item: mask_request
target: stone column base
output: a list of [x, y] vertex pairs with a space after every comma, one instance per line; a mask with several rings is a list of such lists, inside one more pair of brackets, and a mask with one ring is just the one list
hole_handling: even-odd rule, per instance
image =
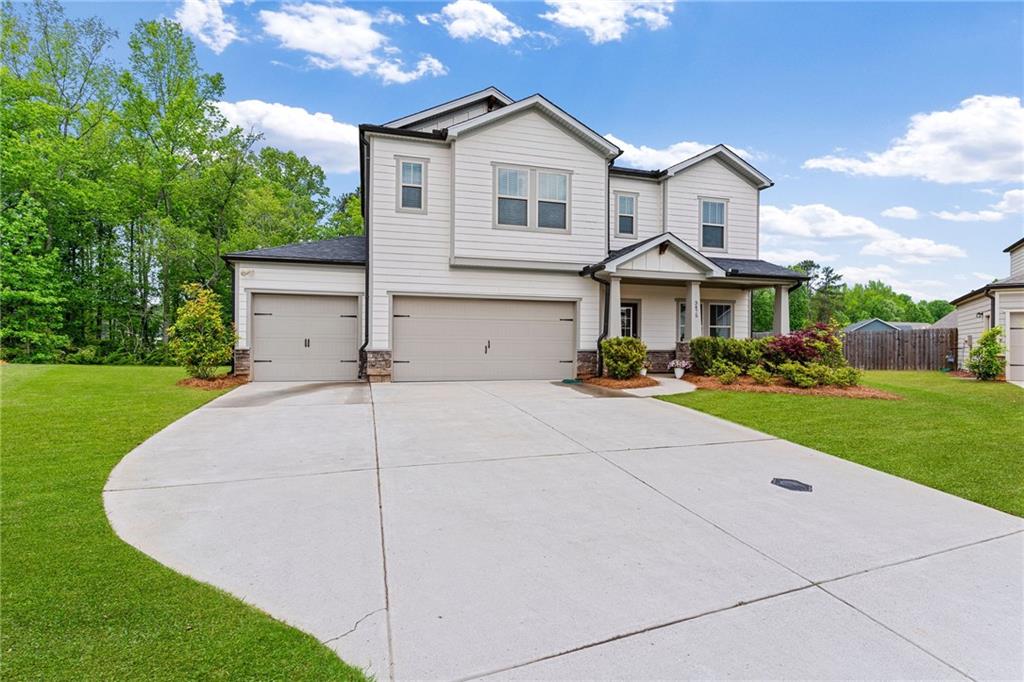
[[647, 353], [647, 360], [651, 365], [650, 372], [655, 373], [665, 373], [669, 372], [668, 363], [676, 358], [677, 354], [677, 350], [649, 350]]
[[577, 376], [582, 378], [595, 376], [597, 371], [597, 351], [577, 351]]
[[390, 351], [365, 351], [365, 359], [366, 377], [369, 382], [373, 383], [390, 382], [392, 374], [392, 357]]
[[251, 376], [251, 358], [250, 349], [236, 348], [234, 351], [234, 374], [237, 376]]
[[676, 345], [675, 359], [682, 360], [690, 360], [691, 358], [690, 345], [688, 341], [679, 341]]

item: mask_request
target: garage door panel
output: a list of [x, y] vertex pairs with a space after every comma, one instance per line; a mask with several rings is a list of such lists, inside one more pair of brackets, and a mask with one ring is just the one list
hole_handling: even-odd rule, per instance
[[1010, 313], [1009, 330], [1007, 337], [1009, 363], [1006, 369], [1006, 378], [1011, 381], [1024, 381], [1024, 313]]
[[355, 315], [358, 309], [357, 297], [285, 294], [255, 294], [253, 298], [253, 379], [259, 381], [335, 381], [356, 380], [358, 373], [359, 324]]
[[394, 302], [394, 333], [393, 376], [394, 381], [535, 379], [555, 379], [573, 377], [576, 342], [574, 302], [413, 297], [395, 297]]

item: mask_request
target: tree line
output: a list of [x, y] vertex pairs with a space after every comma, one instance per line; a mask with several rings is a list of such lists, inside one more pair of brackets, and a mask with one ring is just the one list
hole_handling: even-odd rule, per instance
[[[804, 285], [789, 294], [791, 325], [792, 329], [802, 329], [811, 324], [834, 321], [841, 326], [866, 319], [877, 318], [888, 321], [918, 322], [933, 323], [954, 309], [946, 300], [914, 301], [910, 295], [897, 293], [891, 286], [879, 281], [849, 286], [842, 281], [842, 276], [830, 266], [822, 266], [808, 259], [790, 267], [810, 277]], [[758, 332], [771, 331], [773, 327], [774, 305], [774, 290], [761, 288], [753, 293], [753, 331]]]
[[168, 20], [138, 22], [128, 39], [127, 64], [116, 64], [106, 56], [118, 35], [96, 18], [72, 19], [57, 0], [39, 0], [16, 11], [10, 2], [4, 3], [0, 41], [0, 169], [0, 342], [4, 359], [13, 361], [164, 362], [166, 332], [183, 300], [182, 285], [201, 282], [228, 300], [231, 274], [220, 257], [228, 252], [362, 232], [358, 192], [332, 197], [323, 170], [302, 156], [261, 144], [260, 135], [228, 124], [216, 107], [226, 88], [221, 74], [205, 73], [198, 65], [194, 45], [178, 24]]

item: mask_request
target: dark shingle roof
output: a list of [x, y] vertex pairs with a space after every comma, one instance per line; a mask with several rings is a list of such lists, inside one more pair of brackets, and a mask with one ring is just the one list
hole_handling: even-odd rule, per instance
[[1024, 245], [1024, 237], [1007, 246], [1003, 251], [1006, 253], [1008, 253], [1013, 250], [1020, 246]]
[[256, 261], [274, 261], [365, 265], [367, 258], [367, 243], [364, 235], [334, 238], [318, 241], [297, 243], [279, 246], [232, 253], [223, 256], [227, 260]]
[[730, 258], [709, 257], [707, 258], [726, 271], [728, 276], [735, 276], [805, 280], [809, 279], [807, 275], [763, 260]]
[[969, 292], [957, 298], [950, 301], [951, 304], [958, 305], [980, 294], [986, 293], [991, 290], [1024, 288], [1024, 272], [1019, 274], [997, 280]]

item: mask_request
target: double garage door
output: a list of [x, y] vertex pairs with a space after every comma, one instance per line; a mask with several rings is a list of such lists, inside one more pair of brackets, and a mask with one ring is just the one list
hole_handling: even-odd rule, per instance
[[574, 374], [576, 347], [575, 302], [398, 296], [393, 299], [392, 352], [392, 380], [399, 381], [545, 379], [571, 378]]
[[260, 381], [344, 381], [356, 380], [358, 373], [359, 328], [358, 323], [358, 298], [350, 296], [295, 295], [287, 294], [254, 294], [252, 300], [252, 364], [253, 380]]

